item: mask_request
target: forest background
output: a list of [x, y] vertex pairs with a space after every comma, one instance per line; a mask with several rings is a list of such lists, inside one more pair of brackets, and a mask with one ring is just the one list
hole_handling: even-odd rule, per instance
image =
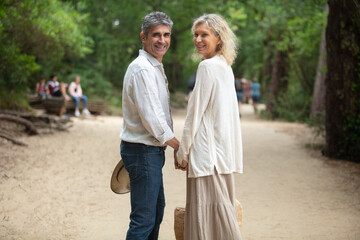
[[[76, 74], [82, 77], [82, 87], [90, 99], [103, 99], [113, 106], [121, 107], [122, 80], [128, 65], [138, 55], [138, 51], [142, 46], [139, 36], [141, 23], [144, 16], [151, 11], [163, 11], [171, 17], [174, 23], [170, 48], [163, 60], [171, 92], [185, 91], [189, 77], [194, 74], [201, 59], [197, 56], [192, 40], [191, 27], [193, 19], [205, 13], [218, 13], [225, 17], [238, 38], [239, 52], [233, 67], [235, 76], [259, 81], [262, 87], [262, 101], [268, 106], [263, 115], [269, 118], [305, 122], [315, 125], [324, 133], [326, 128], [325, 105], [325, 79], [327, 71], [325, 35], [328, 19], [327, 0], [215, 0], [211, 1], [197, 0], [164, 1], [158, 0], [132, 0], [127, 1], [103, 0], [0, 0], [0, 108], [7, 109], [28, 108], [26, 97], [33, 91], [37, 81], [44, 75], [48, 80], [51, 74], [56, 74], [60, 81], [70, 83]], [[350, 109], [355, 105], [355, 110], [340, 119], [349, 119], [341, 125], [342, 131], [354, 133], [343, 144], [352, 146], [351, 151], [355, 152], [360, 149], [360, 103], [357, 99]], [[329, 0], [328, 3], [339, 16], [346, 15], [346, 9], [359, 10], [359, 0]], [[360, 83], [360, 73], [355, 79], [348, 79], [354, 84], [349, 87], [359, 95]], [[353, 160], [360, 160], [360, 155], [346, 156], [348, 148], [344, 148], [343, 153], [335, 155]], [[358, 59], [355, 65], [360, 70], [359, 43], [353, 56]], [[349, 16], [356, 25], [359, 15], [355, 14]], [[336, 9], [336, 4], [342, 4], [343, 8]], [[355, 43], [360, 38], [356, 34]]]

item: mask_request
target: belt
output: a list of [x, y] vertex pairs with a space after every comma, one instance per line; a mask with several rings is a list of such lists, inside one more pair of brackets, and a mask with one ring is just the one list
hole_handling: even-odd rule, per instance
[[167, 146], [168, 145], [164, 146], [158, 146], [150, 145], [146, 145], [142, 143], [136, 143], [128, 142], [123, 140], [122, 142], [126, 143], [124, 144], [137, 145], [146, 146], [159, 148], [164, 151], [166, 150]]

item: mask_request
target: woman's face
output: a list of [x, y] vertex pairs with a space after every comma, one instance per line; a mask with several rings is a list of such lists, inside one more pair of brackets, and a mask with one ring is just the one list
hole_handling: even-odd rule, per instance
[[193, 40], [198, 53], [202, 55], [206, 59], [211, 58], [216, 55], [217, 46], [219, 45], [221, 41], [219, 36], [215, 36], [214, 31], [205, 24], [203, 23], [196, 26], [194, 32], [194, 36]]

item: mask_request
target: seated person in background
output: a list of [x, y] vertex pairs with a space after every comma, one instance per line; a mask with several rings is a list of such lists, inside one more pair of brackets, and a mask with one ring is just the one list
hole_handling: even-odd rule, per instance
[[46, 83], [46, 80], [44, 76], [42, 76], [39, 81], [36, 85], [36, 89], [35, 91], [36, 93], [41, 99], [42, 100], [46, 99], [46, 97], [49, 93], [49, 91], [47, 87], [45, 81]]
[[82, 94], [82, 89], [80, 83], [80, 77], [78, 76], [76, 76], [74, 80], [70, 85], [68, 89], [68, 91], [70, 95], [75, 101], [75, 116], [80, 116], [79, 107], [79, 103], [81, 98], [83, 100], [83, 104], [84, 108], [82, 112], [82, 113], [86, 115], [90, 115], [90, 113], [88, 109], [87, 108], [87, 98], [86, 96]]
[[50, 96], [57, 97], [61, 97], [62, 95], [65, 99], [67, 97], [66, 94], [66, 90], [67, 84], [62, 82], [60, 84], [57, 80], [57, 76], [55, 75], [51, 75], [50, 78], [50, 80], [47, 85], [48, 91], [49, 89]]

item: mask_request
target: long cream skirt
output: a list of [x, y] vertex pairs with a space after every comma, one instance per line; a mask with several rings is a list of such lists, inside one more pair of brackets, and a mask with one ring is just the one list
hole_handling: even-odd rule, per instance
[[233, 174], [217, 174], [215, 169], [215, 175], [196, 178], [187, 178], [187, 188], [186, 205], [184, 221], [184, 240], [240, 240], [241, 238], [240, 230], [237, 221], [237, 213], [235, 199], [235, 188]]

